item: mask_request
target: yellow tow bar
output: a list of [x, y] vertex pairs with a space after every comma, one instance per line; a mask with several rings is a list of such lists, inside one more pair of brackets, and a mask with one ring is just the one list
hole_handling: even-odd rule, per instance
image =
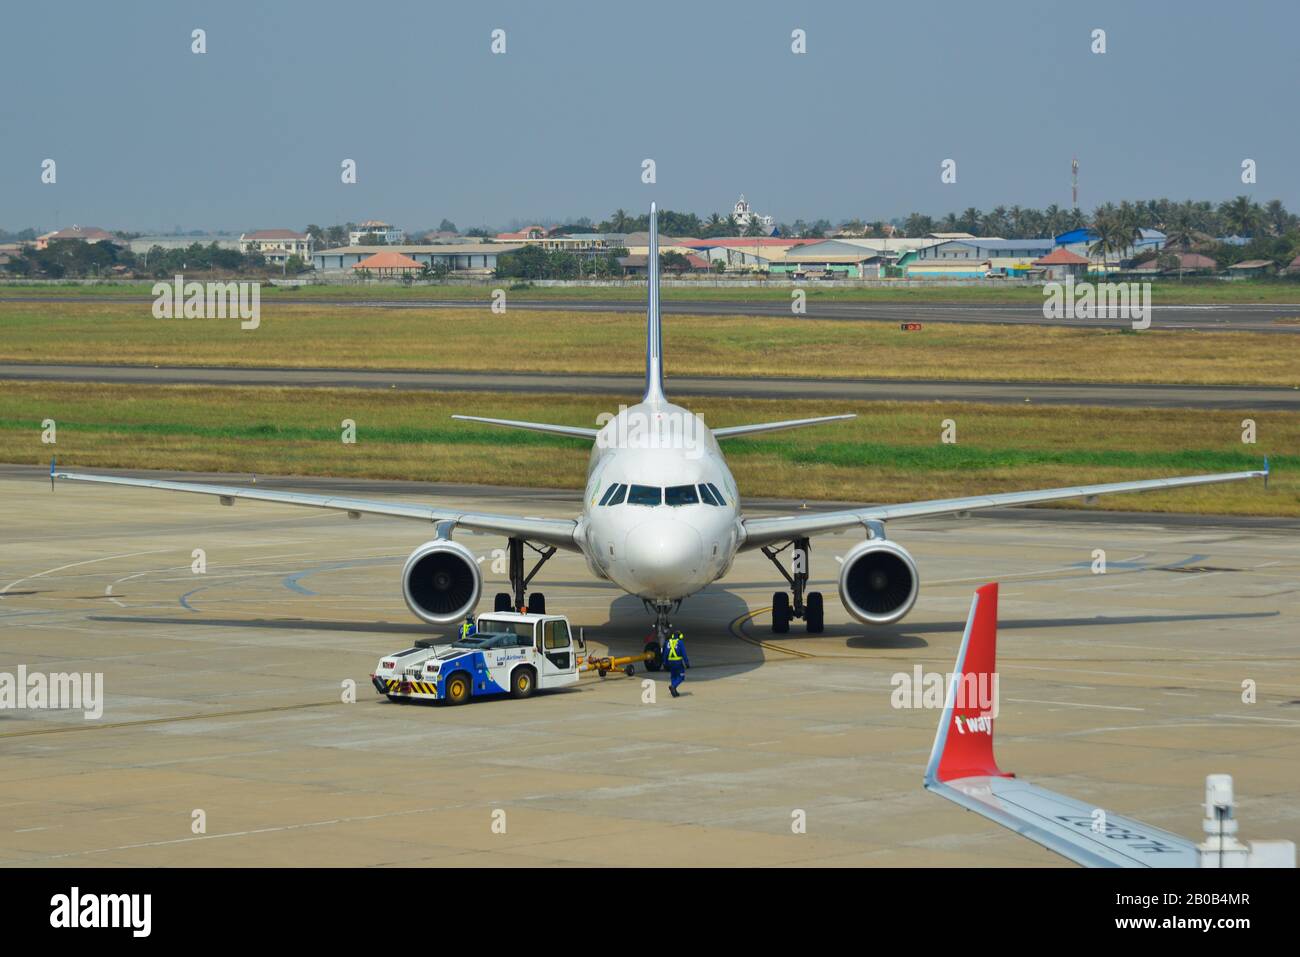
[[628, 676], [632, 676], [635, 672], [634, 664], [648, 661], [653, 658], [653, 651], [636, 655], [619, 657], [589, 657], [580, 662], [579, 671], [584, 672], [595, 671], [602, 678], [612, 671], [620, 670]]

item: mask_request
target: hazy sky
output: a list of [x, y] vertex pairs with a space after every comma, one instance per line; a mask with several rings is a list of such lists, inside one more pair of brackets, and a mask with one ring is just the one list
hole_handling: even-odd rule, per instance
[[[1079, 156], [1082, 207], [1128, 198], [1222, 199], [1243, 193], [1300, 209], [1300, 125], [1295, 121], [1300, 6], [1292, 2], [833, 2], [542, 2], [332, 2], [95, 2], [7, 4], [0, 20], [0, 228], [89, 224], [131, 230], [291, 228], [378, 217], [415, 229], [449, 217], [461, 227], [543, 217], [603, 219], [618, 206], [639, 213], [653, 199], [669, 209], [726, 213], [740, 192], [776, 219], [886, 219], [916, 210], [936, 215], [970, 206], [1069, 204], [1069, 160]], [[1258, 184], [1239, 181], [1243, 158], [1258, 162]], [[507, 53], [489, 53], [492, 29], [506, 29]], [[40, 183], [41, 161], [57, 160], [57, 184]], [[940, 184], [940, 163], [957, 160], [957, 183]], [[1106, 29], [1107, 53], [1090, 53], [1092, 29]], [[345, 157], [358, 163], [357, 184], [339, 182]], [[641, 183], [641, 161], [657, 161], [657, 184]], [[207, 54], [190, 53], [195, 27], [207, 32]], [[807, 32], [807, 54], [790, 52], [795, 27]]]

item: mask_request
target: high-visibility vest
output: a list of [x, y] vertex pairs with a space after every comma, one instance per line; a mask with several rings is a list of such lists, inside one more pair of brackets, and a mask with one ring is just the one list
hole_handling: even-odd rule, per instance
[[679, 661], [683, 660], [678, 647], [679, 642], [681, 639], [681, 634], [668, 640], [668, 661]]
[[462, 623], [461, 630], [461, 637], [464, 638], [469, 636], [475, 627], [472, 622], [467, 621]]

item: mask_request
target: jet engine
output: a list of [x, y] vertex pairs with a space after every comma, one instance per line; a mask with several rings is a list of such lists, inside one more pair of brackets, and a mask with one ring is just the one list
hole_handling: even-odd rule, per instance
[[402, 570], [403, 594], [407, 605], [414, 614], [427, 623], [443, 625], [458, 621], [473, 613], [479, 601], [482, 582], [481, 574], [474, 555], [464, 546], [448, 539], [439, 539], [422, 544], [408, 558]]
[[903, 618], [913, 607], [919, 591], [919, 576], [913, 557], [901, 546], [885, 539], [868, 539], [854, 547], [845, 557], [840, 571], [839, 593], [842, 604], [855, 619], [868, 624], [891, 624]]

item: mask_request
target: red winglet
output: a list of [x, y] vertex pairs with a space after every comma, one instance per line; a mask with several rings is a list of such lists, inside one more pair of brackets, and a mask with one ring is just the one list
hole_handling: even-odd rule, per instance
[[999, 770], [993, 752], [993, 729], [997, 690], [996, 655], [998, 584], [991, 582], [977, 589], [955, 671], [954, 685], [949, 690], [949, 697], [936, 746], [941, 748], [934, 774], [941, 781], [978, 776], [1012, 777]]

